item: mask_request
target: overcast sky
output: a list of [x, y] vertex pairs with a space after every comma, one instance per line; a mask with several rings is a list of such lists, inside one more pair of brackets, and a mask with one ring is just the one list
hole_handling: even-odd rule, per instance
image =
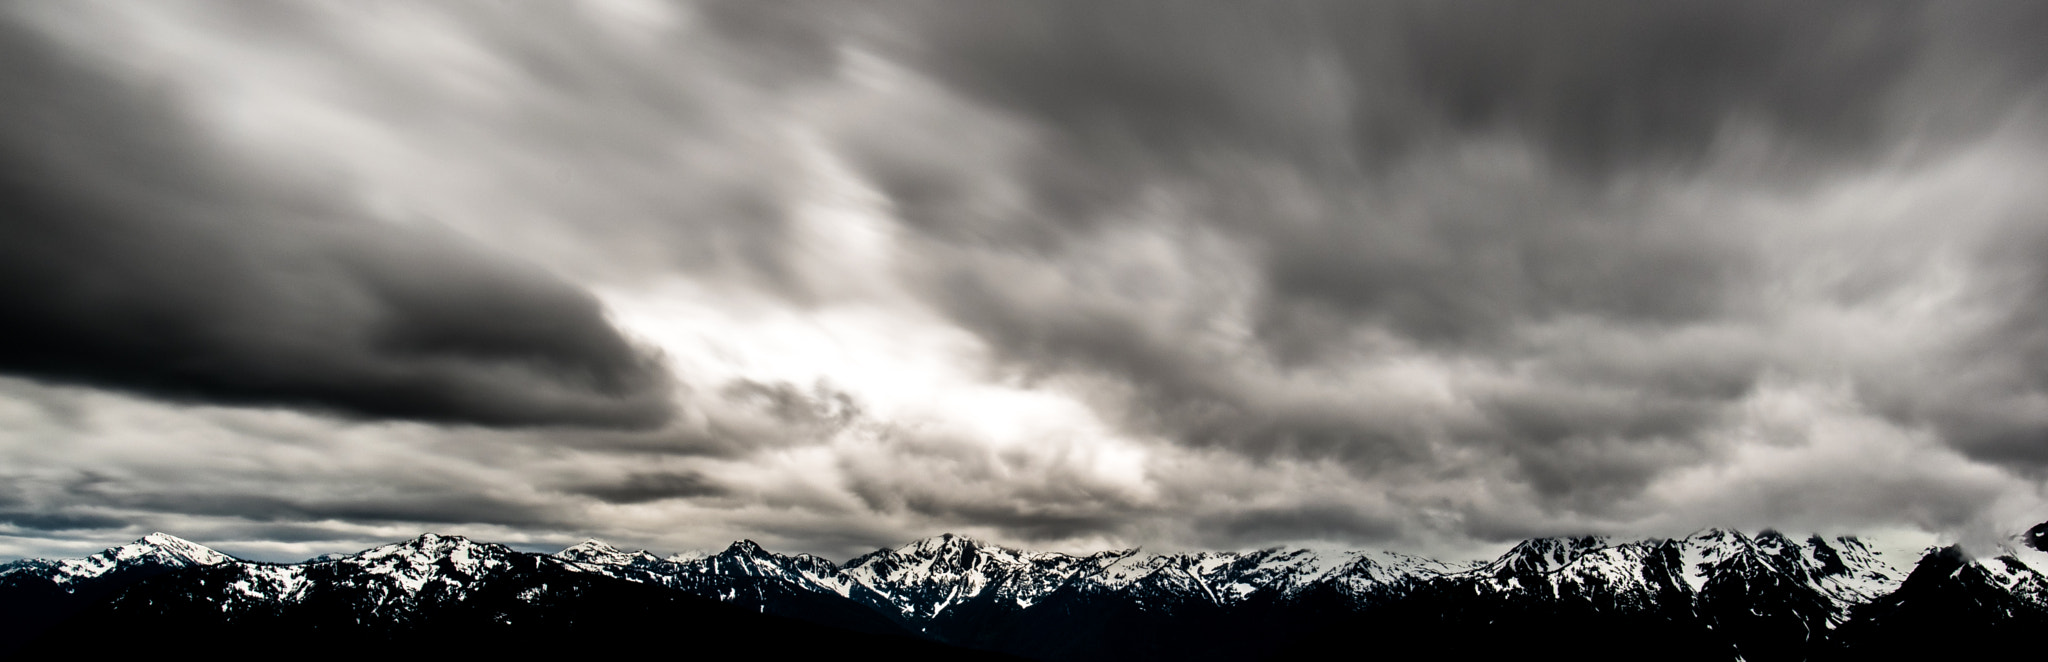
[[1543, 535], [1671, 536], [1710, 526], [1991, 540], [2048, 518], [2048, 44], [2048, 5], [2038, 3], [1490, 2], [183, 2], [9, 1], [0, 17], [0, 558], [83, 553], [158, 529], [249, 557], [286, 561], [439, 531], [545, 550], [590, 537], [664, 553], [745, 539], [838, 559], [946, 531], [1042, 550], [1229, 548], [1308, 544], [1452, 553]]

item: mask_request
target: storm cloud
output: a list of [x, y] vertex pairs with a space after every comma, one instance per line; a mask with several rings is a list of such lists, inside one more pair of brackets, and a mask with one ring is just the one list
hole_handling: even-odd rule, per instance
[[[740, 538], [840, 556], [943, 531], [1063, 548], [1261, 546], [1286, 541], [1455, 549], [1551, 534], [1673, 535], [1708, 526], [1971, 535], [2039, 523], [2048, 500], [2048, 119], [2047, 10], [1996, 2], [1277, 2], [592, 2], [569, 5], [22, 4], [6, 23], [8, 126], [0, 131], [0, 366], [5, 458], [20, 491], [0, 506], [23, 547], [87, 538], [103, 527], [181, 524], [235, 540], [356, 541], [427, 525], [545, 545], [591, 535], [674, 549]], [[240, 452], [241, 464], [180, 457], [179, 444]]]
[[0, 371], [61, 382], [92, 384], [189, 401], [304, 407], [347, 415], [497, 425], [657, 426], [669, 413], [670, 379], [651, 351], [635, 346], [607, 323], [595, 297], [514, 257], [494, 255], [442, 230], [379, 223], [318, 182], [272, 176], [206, 145], [205, 129], [185, 117], [164, 93], [127, 83], [10, 21], [4, 38], [6, 87], [11, 90], [0, 154], [0, 234]]

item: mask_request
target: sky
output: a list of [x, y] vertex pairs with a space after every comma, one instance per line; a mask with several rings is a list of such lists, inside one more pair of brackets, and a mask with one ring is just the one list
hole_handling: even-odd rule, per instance
[[1474, 555], [1538, 535], [1679, 536], [1704, 527], [1901, 535], [1988, 545], [2048, 518], [2048, 48], [2048, 4], [2012, 2], [797, 2], [129, 2], [20, 0], [0, 13], [0, 558], [78, 555], [161, 530], [255, 560], [294, 560], [437, 532], [548, 550], [589, 538], [666, 553], [746, 540], [838, 559], [948, 531], [1031, 550], [1236, 549], [1301, 544]]

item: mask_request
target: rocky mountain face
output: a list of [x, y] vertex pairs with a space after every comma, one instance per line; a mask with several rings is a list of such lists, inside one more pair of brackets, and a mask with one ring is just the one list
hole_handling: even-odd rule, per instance
[[1386, 552], [1288, 550], [1151, 554], [1130, 550], [1081, 555], [1020, 551], [947, 534], [837, 563], [811, 555], [779, 555], [745, 540], [717, 553], [663, 557], [589, 541], [548, 556], [437, 534], [299, 564], [248, 563], [161, 533], [82, 559], [0, 564], [0, 605], [9, 611], [7, 641], [66, 642], [107, 627], [169, 628], [167, 636], [281, 636], [418, 646], [427, 641], [496, 642], [526, 652], [567, 641], [615, 643], [688, 624], [718, 623], [717, 637], [748, 632], [783, 644], [837, 640], [908, 655], [964, 656], [970, 649], [1052, 660], [1155, 658], [1242, 659], [1423, 641], [1440, 653], [1475, 654], [1554, 648], [1654, 646], [1668, 658], [1730, 660], [1861, 658], [1917, 646], [1976, 651], [2028, 644], [2048, 623], [2048, 585], [2026, 533], [2012, 554], [1972, 559], [1955, 547], [1933, 550], [1908, 569], [1891, 565], [1858, 539], [1709, 530], [1681, 539], [1544, 538], [1525, 541], [1489, 563], [1453, 564]]

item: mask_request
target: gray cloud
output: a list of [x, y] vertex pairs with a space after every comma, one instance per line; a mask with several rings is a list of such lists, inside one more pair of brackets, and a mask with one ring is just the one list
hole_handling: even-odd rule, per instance
[[6, 206], [0, 265], [0, 368], [17, 375], [125, 389], [178, 400], [304, 407], [346, 415], [505, 426], [552, 424], [642, 427], [660, 424], [669, 415], [670, 378], [657, 359], [613, 330], [593, 296], [536, 268], [474, 248], [446, 232], [381, 225], [306, 182], [276, 181], [219, 153], [166, 96], [75, 59], [21, 25], [7, 23], [5, 76], [12, 91], [0, 155], [0, 205]]
[[[1870, 356], [1846, 367], [1785, 327], [1809, 311], [1887, 300], [1926, 285], [1937, 252], [1832, 254], [1857, 271], [1810, 300], [1786, 301], [1787, 286], [1821, 264], [1767, 238], [1807, 219], [1762, 219], [1752, 201], [1805, 199], [1886, 159], [1922, 168], [1989, 140], [2032, 139], [2031, 133], [1992, 137], [2041, 85], [2027, 45], [1994, 36], [1997, 21], [2037, 22], [1990, 5], [1675, 3], [1625, 7], [1431, 3], [1362, 6], [1297, 3], [1253, 9], [1125, 3], [1033, 3], [986, 11], [923, 5], [900, 16], [920, 37], [891, 53], [945, 83], [961, 108], [1023, 123], [1024, 146], [948, 143], [981, 156], [981, 169], [956, 167], [954, 154], [914, 155], [854, 137], [849, 149], [930, 245], [915, 275], [937, 304], [1029, 375], [1087, 374], [1124, 385], [1097, 405], [1134, 431], [1250, 454], [1345, 458], [1366, 473], [1434, 463], [1472, 446], [1506, 457], [1546, 504], [1596, 513], [1681, 468], [1724, 460], [1745, 402], [1766, 375], [1863, 382], [1874, 407], [1913, 410], [1898, 421], [1937, 420], [1946, 444], [2026, 472], [2042, 418], [2031, 396], [2033, 376], [1996, 367], [1995, 355], [2029, 357], [2038, 322], [2023, 305], [1998, 332], [1963, 339], [1964, 354], [1938, 348], [1972, 332], [1960, 326], [1914, 340], [1925, 353], [1988, 372], [1949, 395], [1930, 384], [1875, 384], [1899, 364]], [[1515, 376], [1454, 385], [1470, 408], [1406, 418], [1358, 401], [1372, 396], [1330, 380], [1318, 393], [1283, 387], [1374, 357], [1408, 358]], [[1198, 267], [1175, 273], [1103, 247], [1132, 232], [1157, 234]], [[1918, 224], [1886, 238], [1904, 247], [1942, 235], [1967, 243], [1984, 237]], [[1211, 329], [1219, 323], [1249, 326], [1251, 344], [1216, 351]], [[1559, 328], [1629, 344], [1626, 354], [1558, 338]], [[1961, 315], [2014, 302], [1988, 277], [1990, 299], [1964, 299]], [[1975, 255], [1989, 265], [2010, 265], [2028, 283], [2037, 257]], [[1204, 235], [1232, 244], [1220, 262], [1190, 249]], [[1947, 78], [1995, 80], [1970, 96], [1949, 96]], [[877, 130], [883, 136], [955, 130], [921, 121]], [[2027, 197], [2024, 209], [1991, 211], [2031, 218], [2047, 207]], [[2023, 229], [2001, 224], [1993, 235], [2007, 241]], [[2041, 167], [2038, 149], [2017, 167]]]

